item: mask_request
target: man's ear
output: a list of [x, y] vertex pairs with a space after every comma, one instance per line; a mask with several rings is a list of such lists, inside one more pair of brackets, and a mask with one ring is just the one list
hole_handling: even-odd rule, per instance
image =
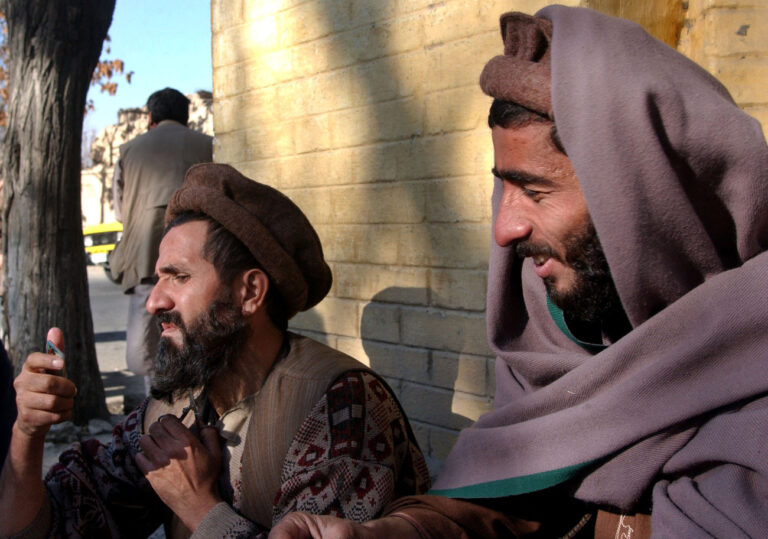
[[269, 280], [266, 274], [262, 270], [254, 268], [243, 272], [236, 278], [234, 294], [240, 298], [241, 307], [243, 316], [248, 316], [257, 312], [260, 307], [264, 304], [269, 286]]

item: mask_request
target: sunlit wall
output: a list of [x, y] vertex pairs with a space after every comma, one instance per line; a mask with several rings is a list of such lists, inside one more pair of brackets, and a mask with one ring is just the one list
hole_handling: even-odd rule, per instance
[[[486, 120], [490, 99], [481, 93], [476, 82], [486, 60], [502, 51], [498, 28], [498, 15], [510, 10], [533, 12], [550, 2], [527, 0], [326, 0], [212, 0], [215, 160], [232, 164], [248, 176], [281, 189], [303, 209], [318, 230], [335, 277], [330, 296], [316, 308], [293, 319], [292, 326], [362, 360], [384, 374], [401, 399], [434, 470], [450, 449], [458, 432], [491, 406], [494, 385], [492, 356], [486, 341], [484, 318], [487, 257], [490, 243], [490, 204], [492, 152]], [[723, 80], [747, 110], [767, 123], [768, 44], [767, 9], [743, 0], [639, 1], [595, 0], [581, 4], [638, 21], [663, 41], [687, 53]]]

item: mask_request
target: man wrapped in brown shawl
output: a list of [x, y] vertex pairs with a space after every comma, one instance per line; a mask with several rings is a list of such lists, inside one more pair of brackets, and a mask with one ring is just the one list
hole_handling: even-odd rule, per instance
[[[493, 199], [495, 238], [491, 249], [487, 311], [488, 337], [497, 355], [495, 408], [459, 437], [430, 495], [400, 499], [388, 512], [409, 521], [425, 537], [534, 535], [540, 537], [648, 535], [667, 537], [768, 537], [768, 252], [768, 150], [759, 123], [738, 109], [723, 86], [695, 64], [629, 22], [584, 9], [549, 6], [532, 17], [514, 12], [501, 17], [505, 54], [490, 60], [481, 77], [482, 90], [498, 100], [515, 103], [553, 123], [552, 140], [572, 168], [582, 193], [571, 204], [585, 203], [593, 232], [592, 252], [597, 251], [611, 286], [592, 309], [598, 320], [586, 323], [573, 313], [584, 306], [558, 298], [556, 288], [546, 283], [548, 255], [535, 228], [512, 242], [499, 241], [511, 206], [523, 203], [508, 199], [505, 190], [511, 183], [535, 203], [550, 204], [551, 193], [538, 194], [523, 175], [500, 171], [496, 129], [515, 131], [522, 126], [494, 128], [497, 175]], [[584, 339], [590, 326], [597, 326], [597, 339]], [[565, 258], [562, 267], [579, 265]]]
[[[490, 60], [480, 81], [485, 92], [499, 99], [517, 102], [554, 120], [558, 137], [578, 179], [629, 327], [599, 348], [576, 343], [563, 330], [535, 268], [535, 258], [516, 257], [515, 246], [492, 246], [489, 274], [488, 336], [498, 356], [495, 409], [462, 434], [432, 492], [456, 498], [494, 498], [496, 506], [516, 515], [515, 499], [554, 495], [547, 512], [558, 515], [557, 495], [620, 512], [651, 512], [651, 533], [662, 536], [758, 537], [768, 535], [768, 253], [768, 151], [759, 123], [738, 109], [725, 89], [703, 70], [632, 23], [585, 10], [551, 6], [540, 11], [535, 19], [515, 13], [501, 18], [506, 55]], [[495, 179], [494, 220], [498, 214], [503, 181]], [[531, 91], [545, 87], [551, 79], [551, 93]]]

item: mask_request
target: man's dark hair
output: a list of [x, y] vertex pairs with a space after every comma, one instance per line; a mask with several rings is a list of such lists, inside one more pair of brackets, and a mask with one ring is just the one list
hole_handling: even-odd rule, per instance
[[560, 152], [567, 155], [557, 132], [556, 124], [546, 116], [538, 112], [529, 109], [519, 104], [498, 99], [494, 99], [490, 108], [488, 119], [488, 124], [490, 128], [497, 126], [505, 129], [509, 128], [513, 129], [523, 127], [531, 123], [539, 122], [541, 123], [548, 122], [552, 122], [551, 138], [554, 145]]
[[183, 212], [175, 217], [166, 227], [164, 235], [172, 228], [188, 222], [199, 221], [204, 221], [208, 223], [208, 228], [206, 240], [203, 246], [203, 257], [213, 264], [220, 281], [225, 284], [229, 285], [239, 273], [251, 269], [258, 269], [265, 273], [269, 280], [269, 287], [264, 303], [268, 315], [273, 324], [282, 331], [286, 331], [288, 322], [284, 302], [272, 279], [255, 258], [248, 248], [235, 236], [219, 223], [203, 213], [193, 212]]
[[147, 101], [147, 107], [152, 116], [152, 122], [158, 123], [164, 120], [169, 119], [174, 120], [186, 126], [188, 121], [189, 113], [189, 99], [177, 90], [167, 87], [150, 95]]

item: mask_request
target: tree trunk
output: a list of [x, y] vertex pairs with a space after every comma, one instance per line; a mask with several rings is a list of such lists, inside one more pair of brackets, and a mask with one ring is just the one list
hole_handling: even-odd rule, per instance
[[2, 150], [5, 185], [3, 191], [4, 308], [2, 318], [3, 337], [17, 372], [29, 352], [43, 350], [48, 327], [59, 326], [64, 332], [67, 375], [79, 388], [72, 420], [81, 425], [92, 417], [108, 417], [104, 391], [96, 358], [82, 234], [80, 159], [81, 138], [86, 95], [114, 10], [115, 0], [0, 0], [0, 6], [6, 15], [10, 90], [8, 109], [9, 120]]

